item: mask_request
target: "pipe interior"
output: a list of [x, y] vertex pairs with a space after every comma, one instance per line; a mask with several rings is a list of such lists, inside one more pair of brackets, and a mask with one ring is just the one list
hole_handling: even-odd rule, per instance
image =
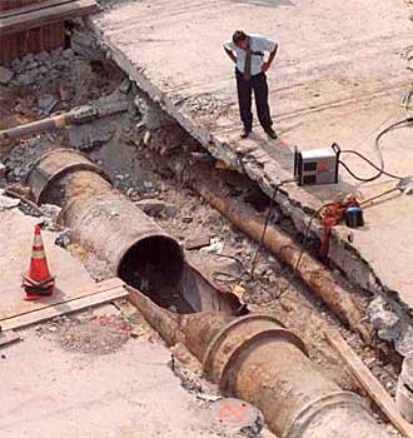
[[160, 306], [173, 311], [181, 313], [192, 313], [194, 310], [182, 296], [182, 279], [184, 266], [183, 253], [178, 243], [169, 237], [165, 236], [151, 236], [138, 242], [130, 248], [121, 260], [118, 270], [118, 275], [128, 284], [138, 289], [151, 298], [154, 302]]

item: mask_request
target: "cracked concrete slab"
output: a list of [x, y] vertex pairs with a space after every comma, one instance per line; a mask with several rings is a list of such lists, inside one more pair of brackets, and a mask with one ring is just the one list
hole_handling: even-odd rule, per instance
[[[301, 149], [327, 147], [336, 142], [344, 149], [354, 149], [377, 162], [374, 140], [377, 133], [387, 125], [404, 117], [400, 102], [411, 83], [412, 73], [407, 69], [406, 50], [410, 46], [412, 25], [408, 18], [411, 11], [403, 1], [382, 0], [337, 2], [333, 0], [304, 2], [297, 0], [216, 0], [212, 1], [182, 0], [171, 2], [164, 0], [128, 0], [89, 18], [89, 25], [109, 49], [114, 60], [155, 101], [215, 156], [255, 179], [269, 196], [276, 184], [291, 177], [293, 145], [298, 145]], [[375, 293], [379, 292], [395, 302], [405, 312], [413, 316], [413, 236], [411, 232], [413, 197], [397, 195], [381, 200], [365, 211], [366, 227], [357, 231], [338, 226], [334, 233], [330, 256], [358, 285]], [[275, 64], [269, 74], [272, 113], [282, 140], [273, 142], [268, 140], [256, 125], [253, 136], [247, 141], [239, 141], [239, 125], [233, 68], [222, 49], [222, 44], [238, 28], [267, 35], [278, 41], [281, 46]], [[360, 200], [365, 200], [395, 185], [387, 177], [366, 185], [355, 181], [341, 169], [339, 184], [334, 186], [299, 188], [293, 185], [284, 186], [278, 194], [278, 201], [300, 229], [304, 229], [312, 213], [323, 204], [346, 194], [356, 194]], [[412, 174], [413, 150], [410, 146], [411, 129], [393, 130], [381, 143], [387, 171], [401, 175]], [[342, 158], [359, 176], [368, 177], [375, 173], [364, 162], [346, 153]], [[319, 226], [315, 225], [314, 231], [320, 233]]]
[[43, 438], [49, 436], [95, 438], [99, 436], [107, 438], [129, 438], [137, 436], [153, 437], [165, 437], [188, 436], [200, 438], [230, 436], [218, 428], [209, 412], [208, 406], [202, 407], [195, 397], [187, 392], [168, 366], [171, 354], [165, 347], [141, 340], [131, 339], [116, 351], [109, 354], [89, 354], [65, 350], [59, 343], [59, 334], [42, 335], [34, 329], [21, 331], [24, 341], [2, 351], [1, 365], [2, 373], [2, 392], [0, 398], [0, 426], [3, 438], [22, 437]]

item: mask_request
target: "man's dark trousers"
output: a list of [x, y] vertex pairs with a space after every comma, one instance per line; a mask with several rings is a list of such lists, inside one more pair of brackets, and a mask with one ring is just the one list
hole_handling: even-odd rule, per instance
[[268, 101], [268, 87], [266, 75], [262, 73], [252, 76], [250, 80], [245, 80], [240, 72], [236, 69], [237, 88], [240, 112], [241, 119], [244, 125], [245, 130], [249, 132], [252, 130], [252, 125], [253, 117], [251, 109], [252, 95], [252, 91], [254, 93], [257, 111], [259, 121], [264, 130], [272, 129], [271, 128], [273, 124], [271, 117]]

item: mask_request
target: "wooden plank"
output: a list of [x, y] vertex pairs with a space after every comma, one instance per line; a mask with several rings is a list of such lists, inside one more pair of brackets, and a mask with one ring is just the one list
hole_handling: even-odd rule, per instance
[[328, 342], [344, 361], [355, 378], [395, 427], [404, 437], [413, 438], [413, 426], [404, 419], [398, 411], [397, 407], [392, 398], [375, 377], [342, 337], [339, 333], [328, 330], [325, 334]]
[[39, 311], [46, 308], [55, 306], [82, 297], [87, 296], [123, 286], [124, 282], [116, 277], [97, 283], [95, 283], [89, 286], [76, 291], [72, 291], [72, 294], [61, 295], [59, 296], [47, 298], [43, 300], [31, 302], [22, 302], [23, 306], [21, 307], [21, 311], [10, 314], [0, 320], [0, 324], [2, 325], [7, 321], [18, 316]]
[[98, 11], [99, 8], [95, 0], [76, 0], [72, 2], [45, 9], [38, 10], [19, 16], [15, 16], [3, 19], [0, 20], [0, 36], [19, 32], [39, 27], [56, 22], [89, 14]]
[[19, 329], [27, 326], [46, 321], [53, 318], [88, 308], [114, 300], [127, 297], [129, 292], [122, 286], [106, 291], [104, 291], [80, 298], [69, 301], [50, 307], [39, 310], [39, 311], [26, 314], [7, 320], [2, 323], [3, 328], [8, 330], [15, 329]]
[[26, 6], [13, 8], [14, 9], [9, 9], [0, 13], [0, 19], [3, 19], [15, 16], [19, 16], [36, 11], [49, 8], [49, 7], [53, 7], [57, 6], [61, 4], [70, 3], [76, 0], [46, 0], [41, 2], [32, 3]]
[[32, 4], [37, 3], [39, 3], [43, 0], [0, 0], [0, 11], [12, 9]]
[[7, 35], [0, 37], [0, 64], [9, 65], [15, 58], [22, 58], [29, 53], [37, 53], [43, 51], [50, 51], [64, 46], [65, 38], [65, 26], [64, 22], [57, 22], [39, 28], [17, 33], [12, 35]]
[[0, 334], [0, 348], [4, 346], [10, 345], [12, 343], [16, 342], [20, 340], [20, 336], [12, 330], [8, 330], [6, 331], [1, 331]]

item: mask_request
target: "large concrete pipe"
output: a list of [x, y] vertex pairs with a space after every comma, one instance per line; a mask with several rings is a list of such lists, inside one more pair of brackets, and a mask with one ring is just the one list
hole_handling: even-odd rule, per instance
[[257, 314], [240, 317], [235, 317], [214, 313], [183, 315], [179, 318], [171, 316], [169, 312], [157, 306], [147, 298], [130, 288], [130, 299], [144, 315], [148, 322], [156, 328], [169, 344], [184, 342], [188, 349], [202, 362], [206, 376], [219, 385], [224, 393], [240, 398], [253, 404], [263, 412], [267, 424], [274, 433], [283, 438], [391, 438], [388, 434], [377, 424], [358, 395], [344, 391], [334, 382], [328, 379], [315, 368], [308, 357], [303, 342], [294, 334], [275, 319], [267, 315]]
[[71, 228], [75, 239], [79, 240], [87, 248], [92, 250], [101, 258], [108, 262], [114, 273], [130, 284], [151, 293], [154, 300], [162, 305], [163, 297], [155, 294], [162, 292], [169, 296], [178, 295], [175, 289], [182, 276], [183, 270], [183, 252], [178, 242], [166, 233], [151, 219], [112, 186], [107, 176], [83, 154], [70, 149], [56, 149], [42, 156], [32, 167], [27, 177], [27, 181], [37, 202], [57, 204], [62, 207], [61, 220]]

